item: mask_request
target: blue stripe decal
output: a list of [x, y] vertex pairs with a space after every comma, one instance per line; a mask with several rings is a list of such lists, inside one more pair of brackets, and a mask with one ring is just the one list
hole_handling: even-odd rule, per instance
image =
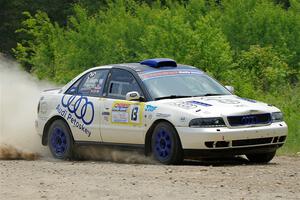
[[205, 103], [198, 101], [187, 101], [187, 103], [189, 103], [193, 104], [207, 107], [211, 106], [213, 105]]

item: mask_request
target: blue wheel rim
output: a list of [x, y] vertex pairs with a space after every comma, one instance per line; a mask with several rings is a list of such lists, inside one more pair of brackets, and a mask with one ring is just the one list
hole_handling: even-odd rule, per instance
[[63, 156], [66, 151], [68, 147], [66, 135], [62, 129], [57, 127], [53, 130], [51, 137], [51, 145], [54, 152], [57, 156]]
[[162, 128], [160, 129], [159, 129], [155, 136], [155, 143], [154, 147], [155, 149], [155, 153], [158, 159], [160, 160], [164, 160], [168, 158], [171, 154], [172, 148], [172, 140], [170, 132]]

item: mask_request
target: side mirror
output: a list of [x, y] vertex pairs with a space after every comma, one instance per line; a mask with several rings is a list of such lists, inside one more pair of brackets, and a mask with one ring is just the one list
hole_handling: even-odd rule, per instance
[[140, 94], [136, 91], [131, 91], [133, 92], [128, 92], [126, 95], [126, 100], [129, 101], [139, 101], [141, 98]]
[[225, 86], [226, 89], [232, 93], [234, 93], [234, 87], [232, 86]]

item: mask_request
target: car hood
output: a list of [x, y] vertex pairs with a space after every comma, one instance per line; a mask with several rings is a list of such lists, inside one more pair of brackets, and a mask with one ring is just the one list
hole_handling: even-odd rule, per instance
[[197, 116], [202, 117], [230, 116], [242, 115], [253, 114], [266, 113], [277, 112], [280, 110], [275, 107], [271, 105], [253, 100], [239, 97], [235, 95], [224, 95], [220, 96], [197, 97], [189, 98], [171, 99], [161, 100], [164, 105], [169, 107], [169, 109], [175, 109], [183, 113], [188, 113]]

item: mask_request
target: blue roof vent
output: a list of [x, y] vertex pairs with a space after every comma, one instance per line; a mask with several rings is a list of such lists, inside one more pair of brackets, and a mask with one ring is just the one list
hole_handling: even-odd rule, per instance
[[177, 67], [177, 65], [176, 61], [173, 60], [168, 58], [153, 58], [155, 59], [151, 59], [145, 60], [141, 62], [140, 63], [140, 64], [145, 65], [156, 68], [163, 67]]

